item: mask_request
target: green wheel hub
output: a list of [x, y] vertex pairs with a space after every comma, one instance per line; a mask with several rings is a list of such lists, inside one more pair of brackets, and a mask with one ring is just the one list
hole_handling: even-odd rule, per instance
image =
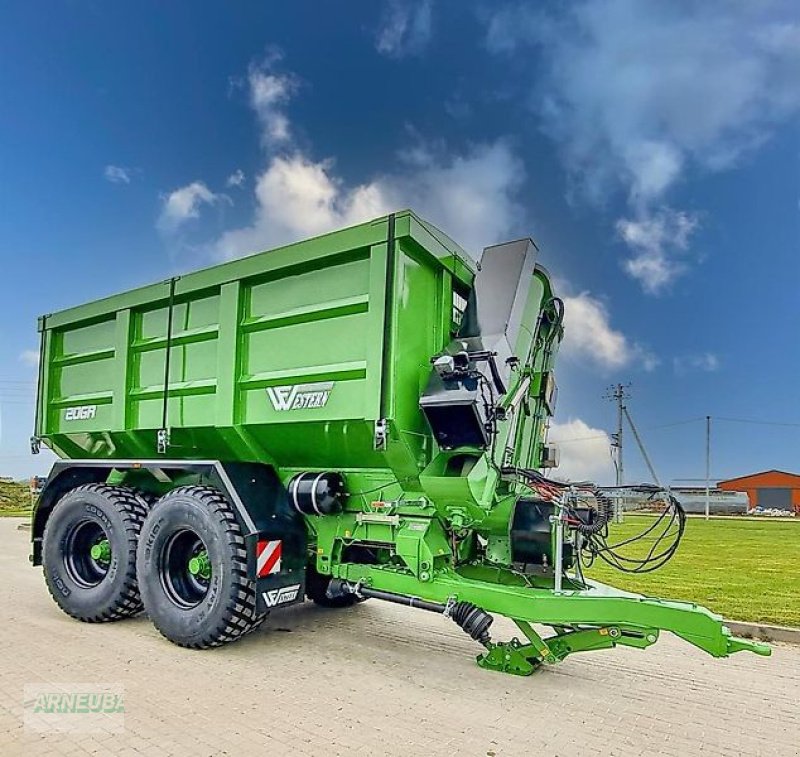
[[210, 579], [212, 571], [211, 570], [211, 564], [206, 550], [205, 549], [189, 560], [188, 567], [189, 572], [194, 576], [198, 576], [206, 580]]
[[109, 540], [104, 538], [92, 545], [90, 552], [91, 557], [96, 561], [102, 563], [109, 563], [111, 559], [111, 548]]

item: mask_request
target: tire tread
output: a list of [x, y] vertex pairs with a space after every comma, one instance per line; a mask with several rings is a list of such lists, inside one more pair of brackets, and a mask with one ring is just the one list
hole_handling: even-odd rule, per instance
[[[82, 485], [70, 490], [68, 494], [79, 492], [89, 492], [106, 496], [123, 517], [127, 539], [128, 557], [128, 568], [122, 590], [112, 606], [94, 614], [88, 615], [72, 612], [61, 604], [49, 581], [45, 582], [49, 592], [56, 603], [70, 616], [80, 621], [94, 623], [115, 621], [136, 615], [144, 609], [139, 591], [136, 573], [136, 553], [139, 535], [148, 509], [145, 502], [131, 489], [102, 483], [91, 483]], [[45, 540], [48, 535], [45, 527]]]
[[203, 503], [208, 509], [222, 524], [232, 553], [234, 567], [231, 572], [232, 578], [226, 603], [227, 611], [216, 626], [208, 630], [202, 638], [193, 642], [183, 642], [171, 638], [154, 622], [158, 631], [166, 638], [181, 646], [196, 649], [204, 649], [218, 646], [241, 638], [257, 629], [266, 617], [267, 613], [257, 614], [256, 594], [254, 584], [247, 576], [247, 555], [244, 537], [229, 502], [221, 492], [213, 487], [201, 485], [188, 485], [175, 488], [166, 494], [153, 505], [153, 509], [169, 506], [170, 499], [177, 496], [189, 496]]

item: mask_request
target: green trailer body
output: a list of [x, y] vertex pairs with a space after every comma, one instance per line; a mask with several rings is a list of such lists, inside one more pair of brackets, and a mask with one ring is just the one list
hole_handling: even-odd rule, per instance
[[[248, 569], [240, 590], [254, 595], [251, 625], [269, 608], [302, 600], [302, 593], [340, 605], [371, 596], [444, 612], [487, 648], [478, 660], [483, 667], [521, 674], [573, 652], [625, 644], [645, 648], [665, 629], [718, 657], [742, 649], [768, 653], [764, 646], [732, 638], [718, 616], [698, 606], [639, 597], [562, 575], [564, 541], [553, 517], [536, 515], [547, 530], [537, 570], [520, 570], [520, 553], [531, 554], [517, 520], [542, 509], [525, 498], [525, 484], [508, 471], [540, 469], [553, 461], [544, 434], [556, 400], [553, 364], [563, 329], [550, 280], [530, 239], [486, 249], [481, 266], [448, 237], [410, 210], [40, 318], [41, 358], [34, 444], [44, 443], [60, 456], [33, 516], [33, 557], [57, 587], [62, 573], [82, 566], [103, 580], [116, 567], [102, 526], [70, 525], [74, 546], [88, 548], [92, 562], [63, 557], [62, 572], [48, 573], [47, 525], [64, 500], [98, 485], [120, 507], [121, 497], [132, 496], [144, 506], [136, 533], [171, 502], [198, 492], [217, 508], [229, 502]], [[167, 544], [187, 557], [183, 588], [199, 601], [223, 572], [198, 524], [195, 543], [183, 536]], [[524, 639], [494, 643], [488, 637], [489, 611], [514, 619]], [[545, 641], [530, 624], [551, 625], [557, 633]], [[139, 572], [150, 557], [147, 545], [139, 545]]]
[[[431, 441], [417, 406], [430, 370], [429, 358], [451, 339], [454, 287], [467, 292], [474, 276], [465, 253], [449, 240], [439, 241], [413, 214], [397, 215], [393, 261], [387, 266], [387, 223], [385, 219], [188, 275], [41, 319], [44, 363], [37, 432], [60, 456], [89, 458], [156, 457], [158, 429], [169, 426], [171, 446], [186, 457], [246, 460], [273, 463], [280, 468], [392, 469], [401, 474], [431, 456]], [[395, 438], [403, 439], [397, 455], [373, 450], [374, 423], [380, 418], [392, 418]], [[284, 387], [322, 384], [323, 388], [301, 407], [302, 395], [290, 409]], [[170, 343], [166, 411], [164, 405], [166, 350]], [[388, 275], [393, 277], [392, 296], [386, 296]]]

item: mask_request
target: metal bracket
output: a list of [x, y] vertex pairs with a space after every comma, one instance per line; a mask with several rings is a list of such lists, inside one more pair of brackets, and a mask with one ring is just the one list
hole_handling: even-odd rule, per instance
[[390, 514], [363, 512], [358, 512], [355, 517], [358, 524], [368, 523], [379, 524], [384, 524], [394, 526], [398, 526], [400, 522], [400, 516], [396, 514]]
[[532, 645], [521, 645], [517, 639], [513, 639], [509, 642], [491, 643], [487, 652], [477, 657], [477, 664], [483, 668], [516, 675], [525, 676], [531, 675], [541, 664], [538, 652]]
[[556, 658], [548, 646], [546, 642], [533, 628], [530, 623], [520, 620], [513, 621], [525, 635], [529, 641], [531, 646], [535, 648], [543, 661], [550, 662], [556, 662]]
[[162, 455], [166, 454], [170, 444], [170, 433], [168, 429], [164, 428], [158, 430], [157, 435], [157, 452]]
[[556, 660], [560, 661], [572, 653], [612, 648], [618, 644], [643, 648], [655, 642], [658, 636], [657, 631], [651, 629], [650, 633], [634, 631], [629, 631], [629, 636], [623, 636], [621, 630], [618, 626], [609, 626], [593, 629], [587, 629], [575, 631], [549, 638], [546, 641]]
[[386, 450], [388, 438], [388, 431], [386, 419], [380, 419], [375, 422], [374, 431], [374, 449], [377, 451], [381, 451]]

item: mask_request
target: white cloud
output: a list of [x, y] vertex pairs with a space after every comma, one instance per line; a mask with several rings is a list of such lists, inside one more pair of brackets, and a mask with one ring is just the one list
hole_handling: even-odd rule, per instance
[[513, 197], [523, 175], [521, 164], [504, 142], [476, 146], [463, 155], [429, 155], [430, 161], [425, 168], [414, 165], [401, 166], [398, 171], [349, 187], [336, 175], [333, 160], [315, 161], [300, 152], [272, 157], [256, 182], [256, 209], [254, 218], [246, 227], [225, 232], [217, 244], [218, 255], [227, 258], [268, 248], [364, 221], [404, 207], [412, 207], [427, 219], [451, 233], [458, 242], [477, 256], [483, 246], [504, 238], [519, 222], [520, 210]]
[[[665, 0], [644, 3], [633, 0], [587, 0], [554, 17], [522, 3], [499, 10], [490, 21], [486, 45], [496, 53], [520, 55], [520, 46], [537, 45], [545, 71], [533, 87], [532, 103], [547, 133], [557, 142], [575, 191], [598, 203], [622, 189], [636, 223], [659, 223], [657, 208], [664, 206], [667, 193], [686, 177], [688, 169], [716, 171], [731, 167], [766, 140], [773, 129], [800, 109], [800, 88], [797, 83], [800, 66], [800, 29], [796, 3], [786, 0], [757, 3], [731, 2], [676, 3]], [[675, 263], [673, 252], [682, 253], [681, 245], [663, 245], [657, 254], [645, 254], [635, 241], [632, 259], [625, 264], [626, 271], [640, 281], [647, 291], [655, 292], [686, 269], [686, 261]]]
[[198, 218], [200, 214], [200, 208], [204, 205], [210, 205], [228, 198], [224, 195], [214, 193], [201, 181], [194, 181], [187, 185], [179, 188], [166, 195], [162, 195], [162, 209], [158, 224], [161, 230], [167, 232], [175, 231], [188, 220]]
[[227, 178], [226, 183], [226, 187], [238, 187], [242, 186], [246, 178], [244, 173], [241, 169], [237, 169]]
[[397, 58], [420, 54], [429, 43], [432, 33], [432, 0], [390, 0], [381, 20], [375, 41], [376, 49], [381, 53], [390, 57]]
[[[277, 72], [277, 67], [282, 58], [281, 52], [271, 49], [261, 61], [252, 63], [248, 68], [246, 82], [237, 79], [231, 81], [232, 88], [247, 86], [248, 101], [259, 122], [262, 146], [269, 151], [275, 151], [293, 144], [289, 120], [285, 112], [285, 107], [298, 84], [293, 74]], [[223, 201], [233, 204], [231, 198], [223, 193], [214, 193], [202, 180], [197, 180], [162, 196], [162, 210], [157, 224], [161, 231], [170, 234], [175, 232], [188, 220], [198, 218], [203, 205], [213, 205]], [[226, 187], [243, 186], [245, 176], [242, 169], [238, 169], [226, 179]]]
[[109, 164], [104, 167], [104, 175], [105, 179], [112, 183], [120, 183], [129, 184], [131, 181], [133, 169]]
[[[514, 198], [525, 174], [521, 163], [504, 140], [475, 145], [457, 155], [441, 145], [415, 144], [402, 152], [393, 172], [374, 176], [359, 184], [348, 184], [337, 174], [334, 159], [316, 160], [296, 145], [285, 109], [294, 86], [275, 82], [294, 82], [292, 74], [274, 74], [274, 56], [266, 63], [249, 69], [250, 102], [262, 127], [267, 164], [255, 179], [255, 211], [252, 220], [243, 227], [225, 231], [214, 245], [215, 256], [227, 258], [266, 249], [374, 218], [394, 210], [411, 207], [433, 223], [452, 233], [458, 242], [477, 256], [485, 245], [494, 243], [519, 229], [524, 214]], [[276, 124], [280, 125], [281, 139], [275, 140]], [[273, 77], [268, 86], [263, 77]]]
[[676, 374], [683, 375], [692, 371], [711, 372], [716, 372], [719, 368], [720, 362], [718, 356], [711, 352], [705, 352], [701, 353], [677, 356], [673, 358], [673, 368]]
[[28, 349], [19, 354], [19, 360], [26, 365], [32, 367], [38, 367], [39, 363], [39, 350]]
[[515, 198], [524, 177], [524, 168], [522, 162], [503, 140], [476, 145], [461, 154], [455, 154], [442, 150], [438, 153], [427, 153], [424, 164], [410, 166], [380, 180], [395, 208], [411, 207], [451, 235], [475, 257], [479, 257], [483, 246], [503, 241], [516, 232], [531, 232], [524, 211]]
[[276, 148], [289, 142], [292, 136], [289, 121], [284, 108], [297, 87], [297, 78], [290, 74], [277, 72], [276, 67], [281, 58], [280, 53], [272, 52], [262, 62], [249, 65], [247, 81], [250, 105], [256, 114], [261, 126], [261, 135], [263, 146], [270, 148]]
[[588, 361], [604, 369], [616, 369], [627, 367], [641, 352], [639, 348], [631, 344], [625, 335], [611, 326], [609, 314], [604, 302], [585, 291], [573, 296], [567, 295], [561, 297], [564, 301], [564, 338], [560, 348], [561, 354], [576, 361]]
[[610, 481], [614, 473], [614, 468], [610, 453], [611, 438], [604, 430], [591, 427], [581, 419], [571, 417], [566, 423], [552, 423], [548, 435], [548, 441], [556, 443], [559, 449], [559, 465], [555, 470], [555, 474], [558, 478], [572, 481], [591, 480], [602, 483]]
[[345, 190], [337, 178], [331, 174], [331, 162], [314, 162], [300, 153], [285, 156], [277, 156], [271, 159], [266, 169], [257, 177], [255, 191], [257, 207], [252, 222], [245, 227], [225, 232], [216, 245], [218, 253], [225, 258], [265, 249], [328, 231], [337, 227], [382, 214], [386, 209], [386, 203], [377, 188], [366, 186]]
[[616, 229], [621, 239], [626, 243], [632, 254], [623, 263], [623, 267], [630, 276], [639, 281], [646, 293], [656, 294], [662, 291], [674, 281], [687, 267], [686, 261], [682, 258], [688, 250], [690, 237], [698, 225], [697, 215], [663, 207], [652, 213], [643, 213], [635, 220], [625, 218], [617, 220]]
[[[213, 246], [215, 255], [225, 259], [270, 248], [371, 219], [394, 210], [410, 207], [450, 234], [477, 258], [483, 247], [526, 230], [523, 211], [515, 198], [524, 176], [524, 166], [504, 140], [475, 145], [458, 155], [441, 146], [418, 143], [404, 150], [393, 172], [376, 176], [362, 183], [349, 185], [338, 176], [334, 160], [316, 160], [295, 146], [290, 136], [282, 150], [268, 143], [266, 166], [255, 180], [255, 213], [248, 225], [224, 232]], [[605, 305], [587, 292], [566, 297], [566, 338], [562, 350], [576, 360], [586, 360], [604, 369], [619, 369], [637, 362], [650, 371], [659, 363], [654, 356], [613, 328]], [[283, 111], [271, 110], [271, 116], [280, 115], [291, 135], [290, 122]]]

